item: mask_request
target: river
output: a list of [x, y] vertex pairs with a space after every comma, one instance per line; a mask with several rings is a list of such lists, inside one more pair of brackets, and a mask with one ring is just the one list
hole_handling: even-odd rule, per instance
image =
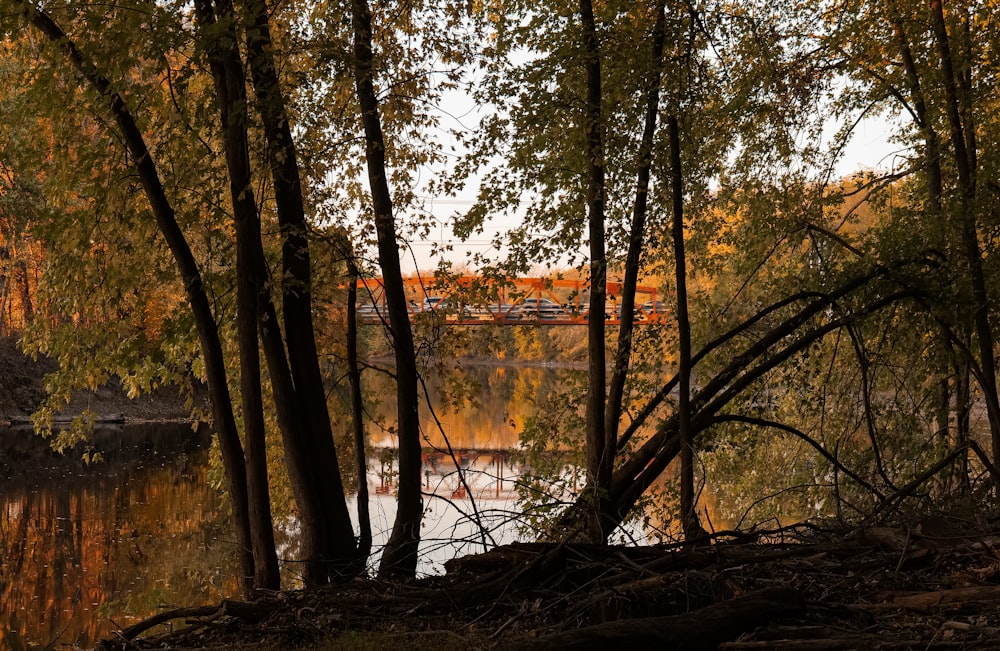
[[61, 644], [75, 644], [85, 649], [119, 625], [129, 625], [134, 613], [151, 613], [161, 606], [202, 603], [237, 594], [230, 528], [222, 515], [219, 493], [208, 484], [210, 433], [193, 431], [189, 424], [102, 428], [95, 433], [95, 447], [103, 452], [104, 462], [86, 465], [75, 455], [62, 457], [48, 450], [47, 443], [25, 428], [0, 431], [0, 636], [0, 649], [53, 648]]

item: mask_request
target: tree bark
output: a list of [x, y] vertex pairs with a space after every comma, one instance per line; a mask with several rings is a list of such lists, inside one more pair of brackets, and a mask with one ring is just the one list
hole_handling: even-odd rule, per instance
[[[267, 7], [264, 0], [246, 0], [244, 7], [247, 25], [247, 56], [256, 93], [258, 111], [263, 124], [282, 240], [282, 312], [291, 382], [286, 391], [297, 406], [298, 422], [285, 418], [281, 419], [285, 440], [291, 444], [290, 453], [298, 456], [298, 463], [317, 495], [310, 502], [313, 509], [311, 529], [320, 558], [312, 560], [307, 578], [312, 584], [325, 582], [331, 570], [346, 570], [355, 565], [358, 553], [344, 491], [319, 361], [313, 324], [311, 265], [301, 184], [294, 142], [274, 60]], [[272, 359], [277, 357], [276, 343], [272, 342]], [[269, 332], [279, 338], [275, 322]], [[328, 562], [332, 567], [322, 568], [316, 561]]]
[[691, 372], [692, 364], [691, 341], [691, 330], [689, 321], [686, 279], [686, 260], [684, 243], [683, 194], [683, 177], [681, 163], [679, 122], [675, 115], [669, 115], [667, 120], [671, 166], [672, 216], [672, 234], [674, 254], [676, 291], [676, 316], [678, 332], [679, 365], [678, 372], [678, 403], [677, 422], [679, 438], [681, 467], [680, 472], [680, 503], [682, 527], [686, 541], [693, 541], [706, 535], [700, 524], [696, 510], [696, 496], [694, 476], [694, 435], [691, 424]]
[[372, 543], [372, 531], [369, 510], [369, 498], [367, 478], [367, 458], [361, 374], [358, 351], [357, 304], [357, 282], [359, 274], [352, 250], [345, 254], [349, 272], [347, 311], [347, 332], [346, 353], [351, 396], [352, 429], [354, 436], [355, 459], [358, 475], [357, 514], [359, 526], [358, 555], [365, 558], [370, 554]]
[[646, 220], [654, 141], [658, 116], [663, 53], [665, 36], [665, 7], [663, 2], [658, 2], [656, 9], [656, 20], [652, 36], [650, 68], [646, 91], [646, 108], [643, 132], [639, 148], [636, 190], [625, 265], [625, 272], [620, 300], [621, 309], [619, 333], [613, 369], [608, 390], [605, 427], [616, 455], [619, 442], [618, 435], [623, 408], [625, 387], [628, 377], [633, 343], [635, 315], [635, 299], [645, 237]]
[[34, 319], [34, 308], [27, 265], [22, 258], [18, 260], [16, 264], [17, 276], [17, 283], [20, 289], [20, 294], [24, 325], [28, 326], [32, 324]]
[[393, 344], [396, 367], [399, 470], [396, 517], [390, 537], [383, 551], [379, 572], [383, 576], [411, 576], [415, 574], [420, 538], [420, 525], [423, 509], [421, 490], [422, 451], [420, 441], [416, 358], [400, 265], [395, 222], [385, 167], [385, 148], [377, 98], [374, 87], [371, 14], [367, 0], [352, 0], [352, 17], [354, 40], [354, 70], [357, 96], [365, 135], [368, 176], [372, 195], [380, 265], [382, 270], [390, 333]]
[[590, 270], [590, 295], [588, 332], [588, 391], [586, 409], [587, 447], [586, 451], [587, 473], [587, 494], [592, 503], [593, 512], [587, 527], [588, 537], [595, 542], [605, 542], [613, 527], [607, 527], [605, 521], [610, 504], [609, 495], [610, 481], [614, 463], [615, 443], [608, 437], [614, 431], [608, 429], [605, 422], [606, 392], [605, 314], [607, 294], [607, 267], [605, 233], [605, 183], [601, 101], [602, 95], [600, 51], [596, 30], [592, 0], [580, 0], [579, 10], [581, 20], [586, 92], [585, 110], [583, 120], [586, 144], [587, 178], [587, 216], [589, 236]]
[[247, 128], [248, 121], [244, 72], [238, 49], [238, 42], [234, 27], [232, 6], [224, 0], [218, 2], [219, 21], [209, 0], [196, 0], [195, 5], [203, 33], [222, 28], [206, 43], [215, 86], [227, 164], [236, 235], [237, 303], [237, 330], [240, 365], [240, 385], [247, 468], [248, 498], [255, 567], [255, 587], [269, 589], [280, 588], [280, 577], [273, 533], [266, 455], [266, 428], [264, 419], [258, 336], [259, 301], [267, 286], [260, 240], [260, 224], [253, 192]]

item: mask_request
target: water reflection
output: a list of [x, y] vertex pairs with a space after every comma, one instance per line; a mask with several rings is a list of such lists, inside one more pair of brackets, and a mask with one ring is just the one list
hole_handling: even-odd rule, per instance
[[[212, 603], [239, 593], [231, 527], [220, 511], [221, 496], [208, 482], [210, 433], [176, 425], [102, 429], [93, 436], [93, 447], [104, 455], [104, 462], [86, 466], [78, 453], [58, 456], [28, 430], [0, 430], [0, 649], [67, 644], [88, 648], [114, 631], [168, 607]], [[425, 442], [424, 463], [425, 520], [422, 529], [421, 572], [441, 572], [443, 561], [516, 537], [516, 479], [533, 469], [515, 452], [519, 434], [547, 396], [564, 385], [568, 372], [547, 368], [474, 367], [427, 379], [434, 410], [424, 407], [421, 414]], [[389, 380], [368, 372], [365, 385], [371, 395], [390, 398], [372, 402], [368, 482], [376, 548], [387, 539], [395, 514], [396, 465], [394, 391]], [[283, 558], [296, 558], [296, 542], [279, 535]], [[287, 584], [295, 586], [295, 563], [283, 568]]]
[[[434, 449], [452, 448], [470, 450], [510, 450], [518, 445], [518, 436], [545, 398], [560, 386], [571, 371], [542, 367], [471, 366], [460, 369], [449, 369], [447, 373], [427, 373], [422, 381], [433, 409], [423, 400], [420, 408], [421, 430], [427, 446]], [[375, 417], [368, 427], [369, 442], [376, 447], [394, 447], [396, 443], [394, 435], [396, 420], [393, 385], [389, 376], [370, 373], [365, 376], [365, 388], [371, 395], [387, 397], [376, 402], [372, 411]]]
[[[418, 573], [442, 573], [445, 560], [515, 540], [525, 523], [518, 507], [520, 477], [536, 473], [525, 455], [518, 452], [520, 433], [575, 371], [545, 367], [470, 366], [445, 373], [426, 374], [423, 385], [430, 400], [421, 402], [421, 432], [424, 438], [423, 467], [424, 516]], [[377, 567], [379, 545], [387, 540], [395, 516], [396, 464], [396, 418], [393, 387], [387, 379], [370, 373], [366, 378], [366, 390], [376, 396], [389, 396], [375, 404], [371, 412], [375, 417], [368, 427], [368, 438], [373, 448], [368, 478], [375, 548], [370, 564]], [[570, 467], [567, 471], [567, 487], [577, 489], [583, 476]]]
[[48, 450], [46, 443], [26, 430], [0, 430], [0, 580], [0, 649], [67, 643], [87, 648], [119, 626], [126, 626], [166, 605], [186, 605], [211, 602], [237, 592], [229, 525], [219, 512], [219, 495], [207, 483], [209, 434], [205, 431], [194, 433], [188, 425], [174, 424], [97, 431], [94, 446], [105, 455], [105, 462], [86, 467], [74, 453], [61, 458]]

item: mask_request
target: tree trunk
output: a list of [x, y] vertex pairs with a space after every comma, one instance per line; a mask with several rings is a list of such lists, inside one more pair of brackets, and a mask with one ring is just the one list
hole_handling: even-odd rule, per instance
[[[766, 588], [690, 612], [673, 615], [616, 620], [536, 637], [517, 640], [516, 645], [501, 647], [501, 651], [601, 651], [608, 649], [655, 649], [659, 651], [706, 651], [719, 648], [722, 643], [738, 639], [742, 635], [780, 618], [795, 618], [805, 612], [807, 605], [804, 595], [787, 588]], [[996, 598], [991, 591], [989, 598]]]
[[605, 183], [601, 101], [602, 95], [600, 54], [593, 9], [591, 0], [580, 0], [580, 8], [586, 87], [586, 101], [583, 119], [586, 142], [587, 178], [587, 215], [589, 234], [590, 268], [590, 295], [588, 331], [588, 390], [586, 410], [587, 445], [587, 494], [592, 502], [593, 512], [587, 527], [588, 537], [594, 542], [605, 542], [613, 527], [606, 526], [605, 521], [610, 504], [609, 499], [610, 480], [614, 465], [615, 443], [608, 437], [614, 432], [606, 427], [606, 389], [605, 316], [607, 284], [607, 267], [605, 233]]
[[391, 534], [383, 552], [379, 572], [383, 576], [412, 576], [415, 572], [420, 539], [420, 525], [423, 509], [421, 493], [421, 471], [422, 465], [418, 410], [417, 369], [415, 353], [400, 265], [395, 223], [385, 166], [385, 147], [373, 77], [372, 30], [370, 9], [367, 0], [352, 0], [356, 89], [365, 136], [368, 174], [371, 189], [380, 262], [396, 366], [399, 463], [397, 513]]
[[[749, 347], [729, 356], [727, 364], [690, 397], [690, 436], [694, 438], [715, 421], [717, 414], [737, 396], [767, 374], [831, 332], [847, 326], [856, 320], [911, 296], [911, 290], [881, 291], [876, 298], [853, 313], [835, 318], [807, 330], [802, 328], [839, 300], [869, 286], [875, 280], [895, 271], [882, 268], [852, 280], [822, 296], [799, 296], [806, 303], [793, 314], [757, 337]], [[611, 496], [614, 508], [611, 513], [623, 518], [680, 452], [679, 413], [674, 413], [659, 424], [654, 434], [638, 447], [627, 460], [618, 467], [613, 478]], [[775, 310], [766, 308], [740, 326], [714, 340], [692, 358], [692, 364], [756, 324]], [[567, 516], [571, 521], [584, 518], [589, 505], [579, 503]], [[637, 415], [635, 425], [647, 424], [654, 410], [646, 407]], [[650, 402], [654, 404], [678, 385], [675, 377]], [[792, 302], [787, 300], [778, 304], [786, 308]]]
[[678, 332], [679, 363], [678, 374], [678, 402], [677, 423], [679, 438], [681, 467], [680, 476], [680, 503], [682, 527], [686, 541], [693, 541], [704, 537], [705, 533], [700, 524], [696, 510], [696, 496], [694, 476], [694, 434], [691, 423], [691, 331], [689, 322], [686, 277], [686, 260], [684, 242], [683, 197], [683, 179], [681, 163], [679, 123], [676, 115], [670, 115], [667, 120], [671, 166], [672, 218], [672, 233], [675, 267], [676, 293], [676, 316]]
[[957, 78], [956, 68], [952, 58], [949, 34], [943, 12], [942, 0], [930, 0], [930, 6], [933, 31], [938, 46], [940, 70], [945, 93], [955, 166], [958, 172], [960, 239], [969, 273], [973, 302], [973, 321], [979, 349], [981, 376], [979, 380], [986, 404], [991, 433], [993, 464], [1000, 462], [1000, 399], [997, 392], [996, 367], [994, 356], [994, 339], [991, 326], [989, 294], [987, 290], [976, 216], [976, 182], [977, 162], [975, 126], [972, 120], [970, 89], [971, 80], [966, 83]]
[[20, 295], [24, 324], [25, 327], [32, 325], [34, 318], [34, 309], [28, 270], [27, 266], [23, 259], [19, 259], [16, 264], [17, 274], [17, 283], [20, 289]]
[[358, 475], [357, 514], [359, 526], [359, 555], [365, 557], [370, 555], [372, 543], [372, 531], [369, 510], [369, 497], [367, 479], [367, 456], [361, 375], [358, 352], [357, 305], [357, 282], [359, 275], [353, 252], [349, 251], [345, 255], [349, 271], [347, 311], [347, 334], [346, 351], [351, 397], [352, 428], [354, 436], [355, 459]]
[[[975, 195], [976, 144], [971, 109], [970, 71], [961, 98], [952, 63], [948, 34], [940, 0], [931, 0], [930, 13], [939, 53], [941, 71], [946, 90], [947, 111], [959, 177], [961, 210], [958, 243], [959, 254], [966, 260], [974, 304], [973, 321], [979, 345], [981, 384], [991, 432], [992, 454], [995, 464], [1000, 453], [1000, 402], [997, 395], [996, 370], [993, 354], [993, 338], [974, 209]], [[919, 74], [902, 17], [896, 4], [889, 5], [896, 43], [902, 59], [915, 120], [923, 135], [925, 168], [927, 178], [929, 211], [936, 219], [943, 219], [944, 194], [940, 139], [930, 120]], [[956, 315], [962, 312], [961, 306], [956, 306]]]
[[216, 90], [236, 228], [237, 310], [237, 330], [240, 365], [240, 384], [246, 453], [248, 496], [252, 541], [255, 560], [255, 587], [269, 589], [280, 588], [280, 576], [273, 534], [266, 455], [266, 428], [264, 419], [258, 336], [259, 301], [267, 286], [260, 241], [260, 223], [254, 198], [247, 129], [248, 118], [246, 106], [245, 75], [237, 46], [232, 7], [226, 2], [218, 2], [219, 22], [209, 0], [196, 0], [196, 9], [204, 32], [208, 33], [221, 26], [225, 31], [222, 37], [210, 37], [207, 47]]
[[661, 1], [656, 7], [656, 21], [652, 37], [650, 72], [646, 90], [646, 107], [643, 132], [637, 157], [638, 165], [636, 191], [629, 233], [629, 244], [626, 256], [625, 271], [620, 300], [621, 310], [619, 336], [612, 377], [609, 384], [606, 418], [606, 425], [617, 445], [617, 433], [623, 408], [624, 387], [627, 380], [634, 335], [635, 309], [635, 299], [644, 243], [653, 148], [658, 116], [663, 52], [665, 33], [665, 6]]
[[[949, 447], [952, 451], [967, 447], [972, 439], [970, 423], [972, 400], [970, 390], [971, 380], [970, 366], [966, 357], [962, 357], [957, 360], [955, 398], [955, 420], [954, 433]], [[971, 489], [969, 472], [968, 453], [962, 455], [958, 465], [957, 476], [960, 492], [969, 493]]]
[[636, 189], [624, 277], [620, 299], [621, 310], [619, 333], [612, 375], [609, 385], [605, 421], [608, 438], [617, 456], [619, 426], [624, 406], [624, 392], [628, 377], [633, 343], [635, 315], [635, 299], [644, 242], [653, 149], [659, 105], [663, 50], [665, 37], [665, 7], [663, 2], [659, 2], [656, 8], [656, 20], [652, 37], [651, 56], [648, 85], [646, 91], [646, 108], [643, 132], [638, 155], [638, 167]]
[[13, 302], [10, 298], [8, 288], [9, 284], [10, 249], [5, 246], [0, 246], [0, 331], [3, 331], [3, 321], [6, 320], [7, 324], [6, 328], [8, 336], [13, 330]]
[[[355, 566], [358, 554], [335, 447], [313, 327], [312, 283], [307, 226], [295, 145], [274, 60], [267, 7], [264, 0], [246, 0], [244, 12], [247, 24], [247, 55], [257, 99], [257, 105], [267, 142], [268, 161], [271, 173], [282, 240], [282, 313], [293, 391], [292, 396], [299, 411], [299, 428], [289, 433], [285, 440], [294, 440], [293, 453], [301, 455], [300, 464], [318, 491], [319, 552], [325, 562], [332, 564], [328, 570], [346, 571]], [[313, 580], [325, 580], [324, 576], [312, 576]], [[286, 428], [293, 425], [286, 420], [282, 420]]]

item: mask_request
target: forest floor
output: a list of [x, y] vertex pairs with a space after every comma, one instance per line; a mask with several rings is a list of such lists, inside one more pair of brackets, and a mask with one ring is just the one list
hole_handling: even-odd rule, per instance
[[[169, 611], [124, 630], [102, 644], [101, 649], [300, 649], [314, 651], [365, 649], [617, 649], [632, 645], [646, 649], [806, 650], [863, 649], [1000, 649], [1000, 517], [934, 514], [863, 529], [822, 529], [806, 525], [753, 541], [722, 537], [691, 547], [601, 547], [577, 545], [514, 544], [449, 562], [446, 574], [403, 583], [355, 579], [318, 590], [266, 593], [251, 601], [228, 600], [219, 604]], [[22, 355], [11, 341], [0, 339], [0, 420], [24, 421], [44, 395], [43, 376], [55, 367], [51, 360], [34, 361]], [[80, 392], [64, 412], [67, 417], [88, 408], [103, 418], [148, 421], [183, 419], [188, 411], [171, 390], [131, 401], [113, 383], [95, 393]]]
[[686, 548], [516, 544], [450, 562], [447, 574], [402, 584], [358, 579], [319, 590], [272, 593], [250, 602], [235, 601], [167, 613], [131, 628], [99, 647], [104, 650], [167, 649], [307, 649], [315, 651], [365, 649], [529, 649], [723, 649], [727, 650], [940, 649], [1000, 649], [1000, 536], [990, 524], [937, 515], [906, 526], [872, 528], [847, 534], [802, 527], [782, 543], [722, 543]]

